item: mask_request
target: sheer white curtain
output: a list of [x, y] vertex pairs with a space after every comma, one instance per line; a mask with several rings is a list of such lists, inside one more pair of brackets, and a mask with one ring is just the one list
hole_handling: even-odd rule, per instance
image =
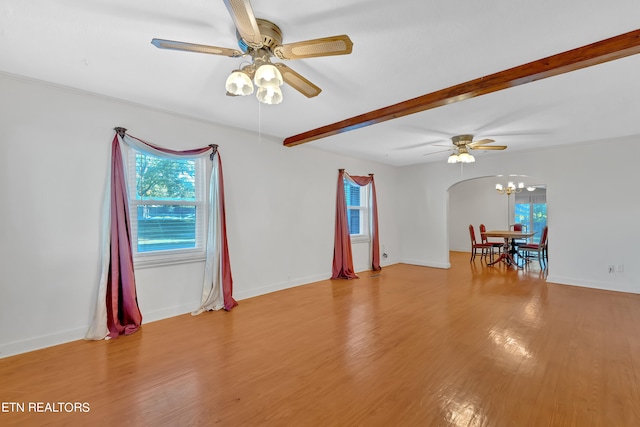
[[204, 275], [204, 283], [202, 289], [202, 298], [200, 307], [191, 313], [194, 317], [205, 311], [218, 310], [222, 309], [229, 310], [238, 304], [231, 295], [231, 285], [233, 281], [231, 277], [231, 268], [229, 264], [229, 252], [227, 244], [226, 219], [224, 204], [224, 186], [222, 176], [222, 161], [218, 152], [216, 151], [209, 183], [209, 209], [207, 241], [207, 251]]

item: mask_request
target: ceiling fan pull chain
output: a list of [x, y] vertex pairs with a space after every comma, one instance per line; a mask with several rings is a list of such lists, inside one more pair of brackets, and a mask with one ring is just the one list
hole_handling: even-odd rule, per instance
[[261, 104], [263, 104], [259, 102], [258, 105], [258, 132], [259, 138], [258, 142], [260, 143], [262, 142], [261, 123]]

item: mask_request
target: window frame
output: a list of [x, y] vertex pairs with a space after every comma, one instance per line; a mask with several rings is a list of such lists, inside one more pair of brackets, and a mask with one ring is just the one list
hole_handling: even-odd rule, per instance
[[[371, 238], [370, 198], [371, 184], [361, 186], [352, 182], [347, 178], [344, 178], [345, 185], [360, 188], [359, 197], [359, 205], [351, 205], [345, 189], [345, 199], [347, 212], [347, 219], [351, 242], [354, 243], [358, 243], [369, 242]], [[350, 211], [359, 211], [361, 233], [353, 234], [351, 232], [349, 217]]]
[[[168, 156], [157, 155], [129, 146], [127, 150], [127, 184], [131, 239], [131, 248], [134, 265], [140, 267], [177, 264], [204, 261], [206, 253], [208, 205], [207, 203], [208, 185], [207, 175], [210, 165], [206, 160], [206, 156], [175, 158]], [[195, 247], [189, 248], [168, 249], [140, 252], [138, 250], [138, 207], [144, 205], [185, 206], [194, 206], [196, 211], [195, 232]], [[195, 200], [175, 199], [137, 198], [137, 183], [136, 158], [137, 154], [163, 159], [180, 161], [187, 160], [194, 161], [195, 169], [195, 179], [194, 184]]]

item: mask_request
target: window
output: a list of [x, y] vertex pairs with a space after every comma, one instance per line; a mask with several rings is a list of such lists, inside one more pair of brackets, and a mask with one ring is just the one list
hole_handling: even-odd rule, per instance
[[543, 229], [547, 224], [546, 189], [537, 188], [534, 193], [529, 193], [517, 194], [515, 200], [514, 222], [524, 224], [527, 228], [527, 230], [536, 233], [530, 239], [532, 243], [539, 243]]
[[352, 239], [368, 240], [369, 236], [369, 217], [368, 200], [369, 186], [362, 187], [354, 184], [345, 179], [344, 182], [344, 187], [347, 210], [347, 217], [350, 235]]
[[187, 259], [204, 256], [204, 231], [206, 212], [204, 195], [206, 162], [203, 158], [191, 159], [178, 159], [158, 157], [130, 149], [129, 154], [129, 199], [133, 255], [137, 262]]

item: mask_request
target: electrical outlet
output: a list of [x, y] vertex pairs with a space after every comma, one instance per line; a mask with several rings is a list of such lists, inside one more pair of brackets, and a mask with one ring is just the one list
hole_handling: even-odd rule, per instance
[[612, 274], [610, 273], [615, 273], [615, 266], [613, 265], [609, 265], [608, 270], [609, 273]]

